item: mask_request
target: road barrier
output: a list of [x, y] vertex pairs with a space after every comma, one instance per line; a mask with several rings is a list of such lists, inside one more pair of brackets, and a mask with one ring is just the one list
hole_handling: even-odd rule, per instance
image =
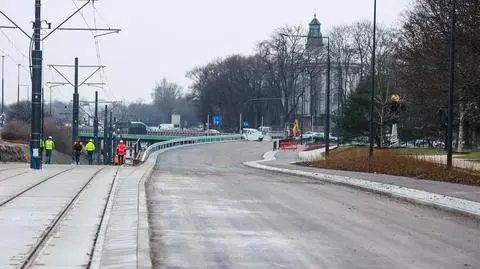
[[280, 141], [279, 146], [281, 150], [297, 150], [298, 148], [298, 143], [295, 141]]
[[242, 135], [219, 135], [215, 136], [208, 136], [192, 137], [176, 139], [168, 141], [160, 142], [154, 144], [148, 147], [144, 153], [141, 159], [142, 163], [146, 161], [150, 155], [152, 153], [159, 150], [163, 150], [169, 148], [193, 144], [199, 144], [212, 143], [230, 141], [236, 141], [242, 139]]

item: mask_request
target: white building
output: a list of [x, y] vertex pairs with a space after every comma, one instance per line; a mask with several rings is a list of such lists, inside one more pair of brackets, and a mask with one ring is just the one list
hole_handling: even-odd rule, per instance
[[[322, 60], [313, 67], [314, 71], [306, 72], [303, 79], [304, 83], [299, 87], [305, 90], [304, 94], [300, 99], [300, 103], [297, 107], [296, 111], [297, 117], [295, 118], [301, 119], [303, 114], [304, 128], [307, 130], [311, 128], [313, 122], [315, 129], [323, 129], [325, 122], [328, 65], [326, 60]], [[360, 65], [356, 63], [340, 63], [335, 61], [334, 57], [330, 56], [330, 111], [332, 116], [338, 110], [350, 92], [356, 88], [360, 81]], [[326, 53], [328, 39], [321, 34], [321, 25], [315, 15], [309, 26], [309, 30], [307, 44], [307, 50], [311, 50], [311, 53]], [[308, 81], [313, 81], [310, 86]]]

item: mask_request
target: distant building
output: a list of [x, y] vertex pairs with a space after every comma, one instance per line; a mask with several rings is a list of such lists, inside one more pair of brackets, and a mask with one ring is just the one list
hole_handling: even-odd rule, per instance
[[[321, 62], [314, 64], [304, 76], [303, 81], [311, 81], [310, 85], [303, 85], [306, 90], [304, 96], [300, 99], [303, 104], [303, 113], [302, 112], [302, 103], [299, 104], [296, 111], [297, 117], [295, 118], [301, 119], [303, 115], [304, 129], [309, 130], [314, 124], [315, 130], [322, 129], [325, 123], [327, 80], [327, 58], [323, 57]], [[330, 71], [330, 110], [332, 114], [338, 110], [344, 102], [349, 93], [357, 87], [360, 81], [360, 65], [357, 63], [350, 63], [346, 64], [337, 62], [331, 52]], [[321, 53], [326, 55], [327, 51], [327, 38], [322, 35], [321, 28], [321, 24], [314, 14], [314, 17], [309, 24], [309, 29], [306, 47], [309, 53]], [[334, 128], [333, 124], [330, 125]]]

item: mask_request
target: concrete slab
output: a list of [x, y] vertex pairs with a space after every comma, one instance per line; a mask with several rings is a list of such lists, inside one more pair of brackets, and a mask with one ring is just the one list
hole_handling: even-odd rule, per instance
[[[58, 214], [85, 183], [99, 168], [92, 168], [70, 170], [57, 177], [51, 179], [3, 206], [0, 209], [0, 246], [0, 268], [17, 268], [28, 255], [34, 245], [38, 243], [42, 235]], [[47, 168], [38, 173], [49, 173], [49, 169]]]
[[84, 268], [90, 261], [94, 244], [109, 194], [110, 189], [113, 183], [117, 169], [116, 167], [107, 167], [98, 174], [79, 197], [77, 201], [69, 212], [62, 221], [60, 226], [57, 228], [40, 253], [31, 268], [60, 268], [64, 269], [71, 268]]
[[[47, 179], [53, 177], [17, 198], [0, 207], [0, 268], [16, 268], [25, 258], [61, 211], [96, 172], [103, 169], [84, 190], [67, 213], [60, 221], [42, 247], [32, 264], [31, 268], [85, 268], [92, 258], [91, 268], [151, 268], [148, 232], [148, 215], [146, 210], [145, 183], [154, 166], [146, 164], [140, 167], [115, 167], [60, 165], [45, 165], [42, 170], [31, 170], [27, 164], [8, 164], [0, 166], [0, 197], [0, 204], [8, 200], [26, 189]], [[114, 180], [118, 169], [118, 177]]]
[[107, 226], [100, 229], [104, 231], [98, 241], [98, 251], [95, 252], [91, 268], [151, 268], [149, 240], [148, 237], [148, 221], [146, 211], [145, 192], [144, 185], [154, 166], [146, 164], [139, 167], [122, 167], [118, 173], [117, 185], [114, 190], [113, 199], [111, 206], [108, 210], [108, 220], [103, 224]]

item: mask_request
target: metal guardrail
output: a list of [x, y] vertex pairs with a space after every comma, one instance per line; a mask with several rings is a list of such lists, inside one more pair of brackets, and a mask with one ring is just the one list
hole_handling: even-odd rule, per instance
[[[132, 134], [124, 133], [120, 136], [136, 139], [140, 137], [147, 138], [149, 137], [156, 138], [162, 137], [161, 138], [170, 140], [170, 138], [175, 137], [192, 137], [209, 136], [230, 135], [234, 135], [230, 133], [207, 133], [203, 132], [185, 131], [162, 131], [156, 132], [152, 131], [144, 134]], [[93, 132], [79, 131], [79, 136], [86, 137], [93, 137]], [[99, 137], [103, 137], [103, 132], [99, 132]]]
[[190, 144], [201, 144], [218, 142], [229, 141], [234, 141], [242, 139], [242, 135], [238, 134], [236, 135], [226, 135], [208, 136], [192, 137], [176, 139], [168, 141], [160, 142], [154, 144], [148, 147], [142, 157], [141, 162], [145, 162], [148, 158], [150, 154], [156, 151], [174, 147]]

